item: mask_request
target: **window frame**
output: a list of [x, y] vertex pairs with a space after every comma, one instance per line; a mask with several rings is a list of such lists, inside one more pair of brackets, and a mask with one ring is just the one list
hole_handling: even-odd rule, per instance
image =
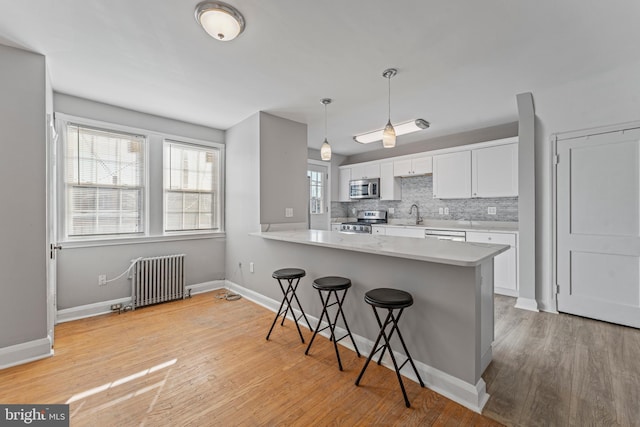
[[[69, 248], [80, 247], [91, 247], [182, 240], [203, 239], [225, 237], [225, 147], [224, 143], [196, 139], [174, 134], [80, 117], [55, 111], [54, 116], [57, 138], [53, 138], [55, 154], [54, 162], [57, 198], [53, 199], [58, 242]], [[136, 234], [76, 236], [69, 236], [66, 224], [67, 202], [65, 176], [65, 148], [67, 127], [68, 123], [103, 130], [143, 136], [145, 140], [144, 167], [143, 177], [144, 183], [143, 210], [144, 232]], [[164, 158], [164, 139], [199, 146], [219, 149], [220, 168], [219, 173], [219, 230], [207, 230], [164, 232], [164, 182], [163, 178]]]
[[[202, 234], [213, 234], [223, 232], [224, 228], [224, 145], [210, 142], [199, 141], [188, 138], [174, 138], [164, 137], [162, 141], [163, 172], [162, 189], [162, 228], [163, 234], [168, 236]], [[171, 144], [203, 150], [209, 149], [218, 150], [219, 168], [219, 173], [217, 191], [217, 196], [212, 199], [212, 204], [217, 206], [217, 214], [212, 211], [212, 215], [217, 215], [219, 224], [217, 228], [209, 229], [176, 230], [167, 230], [167, 213], [166, 209], [167, 203], [167, 192], [172, 190], [167, 190], [167, 163], [170, 159], [166, 156], [167, 146]], [[216, 195], [216, 188], [212, 188], [211, 194]]]

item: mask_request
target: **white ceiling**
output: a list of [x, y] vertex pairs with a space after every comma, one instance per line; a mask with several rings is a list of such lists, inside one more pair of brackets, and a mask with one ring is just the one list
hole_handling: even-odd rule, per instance
[[218, 42], [207, 35], [193, 18], [197, 0], [34, 0], [28, 1], [0, 0], [0, 42], [45, 54], [52, 84], [56, 91], [145, 112], [226, 130], [259, 110], [308, 124], [309, 147], [319, 148], [324, 137], [324, 111], [320, 99], [327, 96], [335, 100], [328, 108], [328, 137], [335, 152], [347, 155], [381, 148], [380, 143], [364, 146], [351, 141], [354, 134], [381, 128], [387, 120], [387, 81], [380, 75], [385, 68], [398, 67], [399, 73], [392, 81], [392, 121], [397, 123], [421, 117], [432, 123], [431, 129], [397, 139], [400, 144], [518, 120], [515, 94], [550, 90], [638, 60], [640, 1], [601, 2], [578, 0], [395, 0], [269, 0], [227, 0], [244, 14], [247, 24], [244, 34], [229, 43]]

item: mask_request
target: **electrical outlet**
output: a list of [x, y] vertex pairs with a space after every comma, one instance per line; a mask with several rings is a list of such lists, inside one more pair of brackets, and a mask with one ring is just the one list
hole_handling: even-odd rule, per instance
[[497, 208], [495, 207], [488, 207], [488, 209], [487, 213], [490, 215], [496, 215], [497, 213]]
[[251, 262], [249, 264], [249, 269], [250, 273], [254, 273], [254, 264], [255, 263]]
[[285, 208], [285, 217], [293, 217], [293, 208]]
[[443, 215], [444, 213], [444, 211], [442, 207], [441, 206], [438, 210], [439, 215]]
[[395, 209], [393, 207], [389, 207], [391, 208], [388, 208], [388, 213], [393, 215], [395, 213]]
[[110, 306], [111, 310], [111, 311], [120, 310], [122, 309], [122, 304], [120, 303], [116, 303], [118, 304], [113, 304]]
[[445, 215], [449, 215], [449, 208], [447, 207], [444, 208], [444, 213]]
[[98, 284], [99, 286], [103, 286], [107, 284], [107, 276], [104, 274], [102, 274], [98, 276]]

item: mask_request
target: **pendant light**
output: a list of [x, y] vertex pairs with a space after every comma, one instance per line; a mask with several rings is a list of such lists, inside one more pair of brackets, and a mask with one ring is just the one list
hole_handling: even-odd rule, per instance
[[324, 161], [331, 161], [331, 147], [327, 139], [327, 105], [331, 103], [333, 99], [327, 98], [321, 99], [321, 103], [324, 104], [325, 114], [325, 136], [324, 141], [321, 147], [320, 154], [321, 152], [321, 159]]
[[396, 133], [390, 119], [391, 88], [390, 83], [391, 78], [397, 74], [397, 69], [389, 68], [383, 72], [382, 76], [388, 79], [388, 121], [385, 127], [383, 132], [383, 136], [382, 140], [384, 148], [391, 148], [395, 147], [396, 143]]

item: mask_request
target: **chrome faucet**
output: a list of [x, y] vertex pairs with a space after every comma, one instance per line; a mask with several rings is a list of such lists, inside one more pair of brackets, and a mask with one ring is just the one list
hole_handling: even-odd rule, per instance
[[414, 206], [416, 209], [416, 225], [417, 225], [423, 222], [423, 220], [420, 216], [419, 208], [417, 204], [412, 204], [410, 210], [409, 214], [412, 214]]

